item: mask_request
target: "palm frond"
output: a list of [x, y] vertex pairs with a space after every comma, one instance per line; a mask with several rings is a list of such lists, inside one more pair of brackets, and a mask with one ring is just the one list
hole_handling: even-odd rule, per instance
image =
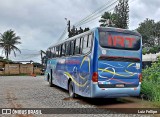
[[8, 57], [9, 53], [10, 55], [12, 50], [15, 56], [16, 54], [15, 50], [16, 51], [19, 51], [21, 54], [21, 52], [15, 45], [21, 44], [22, 43], [18, 40], [22, 39], [18, 36], [16, 36], [16, 33], [12, 30], [11, 29], [6, 31], [2, 34], [0, 34], [0, 48], [4, 49], [3, 50], [3, 52], [5, 52], [6, 57]]

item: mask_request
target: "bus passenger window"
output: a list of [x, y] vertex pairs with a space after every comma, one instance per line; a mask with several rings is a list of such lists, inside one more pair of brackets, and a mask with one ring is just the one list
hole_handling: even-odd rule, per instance
[[51, 58], [51, 47], [49, 50], [49, 58]]
[[70, 42], [67, 42], [66, 45], [66, 55], [70, 55]]
[[82, 54], [83, 42], [83, 38], [84, 40], [83, 36], [80, 40], [80, 54]]
[[73, 41], [75, 40], [71, 41], [71, 48], [70, 55], [74, 55], [74, 52], [75, 48], [74, 50], [75, 45], [75, 41]]
[[58, 46], [59, 50], [59, 54], [58, 54], [60, 58], [61, 56], [61, 45]]
[[56, 56], [56, 48], [54, 46], [53, 51], [54, 49], [53, 54], [54, 59]]
[[92, 35], [88, 35], [88, 48], [91, 48], [92, 46]]
[[60, 56], [59, 55], [59, 49], [57, 45], [56, 50], [56, 57]]
[[75, 50], [75, 55], [78, 54], [80, 54], [80, 38], [78, 38], [77, 40], [76, 38]]
[[54, 56], [54, 48], [52, 46], [51, 51], [51, 58], [55, 57]]
[[88, 53], [91, 49], [92, 43], [92, 36], [90, 35], [87, 36], [86, 35], [83, 41], [83, 48], [82, 53], [84, 54]]
[[62, 46], [62, 52], [61, 56], [65, 56], [65, 50], [66, 52], [65, 48], [66, 50], [65, 44], [65, 42]]

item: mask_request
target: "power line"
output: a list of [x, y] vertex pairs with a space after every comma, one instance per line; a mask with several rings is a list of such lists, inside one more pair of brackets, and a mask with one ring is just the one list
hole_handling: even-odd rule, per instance
[[[105, 12], [108, 12], [114, 9], [116, 4], [119, 0], [114, 0], [112, 3], [111, 0], [109, 0], [109, 1], [95, 11], [83, 19], [73, 25], [77, 27], [83, 25], [92, 21], [96, 19], [101, 16], [103, 11], [107, 9], [110, 9]], [[62, 40], [64, 37], [67, 31], [67, 29], [66, 27], [59, 39], [60, 40]], [[111, 3], [108, 5], [108, 4], [110, 1]], [[130, 3], [133, 2], [132, 0]]]
[[109, 3], [107, 2], [106, 4], [102, 6], [92, 13], [83, 19], [76, 23], [75, 24], [75, 25], [87, 19], [92, 16], [96, 13], [101, 9], [104, 7], [107, 7], [105, 6]]
[[24, 49], [19, 49], [21, 50], [32, 51], [38, 51], [40, 50], [36, 50]]
[[[97, 16], [93, 19], [88, 20], [88, 21], [81, 24], [78, 26], [82, 26], [82, 25], [94, 22], [95, 20], [101, 16], [102, 15], [99, 15]], [[113, 10], [114, 8], [114, 7], [110, 9], [109, 8], [108, 12]]]
[[[117, 0], [115, 1], [114, 1], [110, 4], [108, 6], [108, 2], [104, 5], [98, 9], [90, 15], [86, 17], [80, 21], [73, 25], [75, 25], [76, 26], [81, 23], [91, 19], [92, 18], [106, 9], [112, 6], [113, 5], [117, 2], [119, 1]], [[106, 5], [107, 5], [107, 6], [106, 7]]]
[[68, 27], [66, 27], [63, 32], [59, 39], [60, 40], [62, 40], [65, 34], [66, 34], [67, 28]]
[[[103, 14], [100, 13], [107, 9], [111, 7], [114, 7], [110, 9], [105, 12], [108, 12], [114, 9], [114, 8], [116, 4], [119, 0], [115, 0], [117, 1], [114, 1], [109, 5], [103, 8], [98, 11], [93, 13], [94, 14], [89, 15], [90, 17], [87, 16], [87, 17], [83, 19], [79, 22], [74, 25], [76, 26], [80, 26], [89, 22], [96, 19], [97, 18]], [[129, 0], [129, 4], [130, 3], [135, 2], [133, 0], [130, 2], [130, 0]], [[106, 5], [105, 3], [104, 7]], [[97, 17], [97, 15], [98, 15], [98, 16]]]
[[[88, 23], [94, 20], [95, 20], [101, 16], [103, 14], [100, 14], [98, 15], [93, 18], [89, 20], [86, 20], [86, 21], [79, 24], [76, 26], [80, 26]], [[114, 7], [110, 9], [106, 12], [112, 11], [114, 8]]]
[[[106, 4], [102, 6], [95, 11], [91, 14], [78, 22], [75, 24], [73, 25], [78, 26], [80, 26], [81, 23], [85, 23], [88, 19], [89, 21], [91, 17], [92, 18], [97, 14], [98, 14], [106, 9], [106, 7], [109, 8], [107, 7], [112, 7], [110, 6], [115, 4], [113, 4], [106, 6], [110, 1], [111, 3], [111, 0], [110, 0], [106, 3], [104, 3]], [[67, 27], [66, 27], [59, 39], [60, 40], [62, 40], [64, 37], [67, 31]], [[113, 3], [115, 3], [119, 0], [115, 0], [117, 1]]]

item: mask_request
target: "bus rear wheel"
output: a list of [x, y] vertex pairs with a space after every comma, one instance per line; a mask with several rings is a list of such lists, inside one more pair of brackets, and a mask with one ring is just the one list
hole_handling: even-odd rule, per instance
[[71, 81], [70, 80], [68, 89], [69, 91], [69, 97], [71, 98], [75, 98], [75, 95], [73, 87], [74, 88], [73, 86], [73, 82]]

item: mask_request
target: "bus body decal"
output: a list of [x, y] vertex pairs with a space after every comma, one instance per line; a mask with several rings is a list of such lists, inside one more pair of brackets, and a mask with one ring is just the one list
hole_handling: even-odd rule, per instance
[[66, 78], [71, 78], [74, 83], [78, 86], [80, 87], [84, 87], [87, 83], [87, 81], [83, 84], [79, 84], [72, 76], [72, 75], [67, 72], [65, 72], [64, 75], [68, 77]]
[[[80, 70], [82, 66], [83, 65], [85, 60], [89, 61], [88, 62], [88, 69], [90, 74], [90, 58], [86, 56], [85, 56], [82, 61], [80, 66]], [[80, 74], [79, 72], [79, 77], [84, 80], [85, 79], [87, 78], [84, 78], [84, 77], [80, 75]]]

